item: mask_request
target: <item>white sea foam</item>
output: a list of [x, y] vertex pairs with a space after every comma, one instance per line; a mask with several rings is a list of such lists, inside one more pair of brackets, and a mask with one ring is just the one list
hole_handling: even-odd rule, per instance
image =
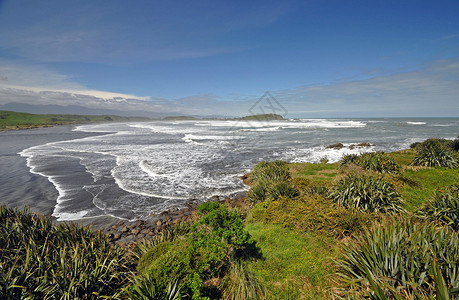
[[427, 124], [426, 122], [422, 122], [410, 121], [405, 122], [410, 125], [423, 125]]
[[[396, 120], [300, 119], [299, 120], [259, 121], [227, 120], [178, 121], [170, 122], [159, 121], [139, 123], [116, 123], [81, 125], [74, 129], [78, 131], [104, 133], [100, 135], [32, 147], [21, 152], [32, 172], [45, 176], [57, 187], [59, 194], [54, 214], [61, 220], [71, 220], [106, 215], [129, 219], [147, 216], [151, 213], [182, 205], [187, 199], [194, 198], [202, 200], [215, 194], [224, 195], [247, 189], [241, 182], [240, 177], [244, 171], [251, 169], [257, 161], [280, 159], [295, 162], [318, 162], [325, 157], [330, 162], [337, 162], [344, 154], [378, 151], [396, 150], [408, 147], [411, 143], [424, 140], [428, 126], [412, 126], [408, 133], [406, 127], [407, 122]], [[73, 170], [56, 170], [60, 165], [64, 166], [67, 159], [82, 166], [87, 173], [79, 172], [81, 184], [73, 180]], [[349, 145], [368, 141], [377, 146], [350, 149]], [[341, 142], [346, 146], [341, 149], [327, 149], [324, 145]], [[455, 136], [458, 123], [440, 130], [448, 130], [449, 136]], [[89, 203], [79, 205], [82, 195], [92, 198]], [[433, 132], [438, 132], [440, 128], [430, 127]], [[62, 164], [53, 165], [54, 160]]]

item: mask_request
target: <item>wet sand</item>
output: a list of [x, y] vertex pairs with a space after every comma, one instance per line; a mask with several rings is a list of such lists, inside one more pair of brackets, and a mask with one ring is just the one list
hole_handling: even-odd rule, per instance
[[32, 211], [48, 215], [52, 214], [58, 195], [58, 193], [53, 184], [48, 181], [45, 177], [31, 173], [29, 168], [26, 164], [26, 158], [19, 155], [18, 153], [27, 148], [34, 146], [52, 142], [82, 138], [97, 135], [93, 133], [77, 132], [73, 132], [74, 125], [62, 125], [53, 127], [21, 130], [1, 131], [0, 134], [0, 204], [4, 204], [11, 208], [28, 206]]

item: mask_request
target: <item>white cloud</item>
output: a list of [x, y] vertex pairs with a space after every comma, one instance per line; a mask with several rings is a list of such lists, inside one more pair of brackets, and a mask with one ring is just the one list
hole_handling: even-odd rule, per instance
[[[359, 80], [340, 81], [326, 85], [302, 86], [292, 89], [276, 91], [271, 91], [274, 96], [289, 112], [288, 117], [347, 117], [442, 116], [459, 117], [459, 58], [434, 61], [415, 71], [401, 71], [391, 74], [379, 75]], [[207, 115], [224, 115], [229, 116], [249, 114], [249, 108], [262, 96], [226, 97], [209, 94], [191, 96], [178, 99], [170, 99], [140, 96], [102, 91], [89, 90], [71, 81], [71, 77], [66, 76], [39, 68], [15, 68], [10, 66], [0, 68], [0, 76], [8, 80], [0, 80], [0, 105], [13, 102], [42, 105], [51, 104], [66, 106], [75, 105], [96, 109], [110, 109], [124, 112], [135, 111], [170, 114]], [[46, 82], [41, 78], [46, 77]]]
[[339, 82], [321, 86], [302, 86], [292, 90], [280, 91], [273, 93], [288, 109], [291, 114], [306, 112], [324, 112], [336, 115], [347, 115], [352, 114], [356, 116], [362, 115], [367, 116], [459, 116], [459, 59], [446, 59], [433, 62], [416, 71], [403, 72], [386, 75], [372, 77], [368, 79]]

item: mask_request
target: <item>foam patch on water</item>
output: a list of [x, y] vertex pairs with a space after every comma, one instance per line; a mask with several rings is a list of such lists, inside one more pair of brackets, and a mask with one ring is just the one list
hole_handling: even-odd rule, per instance
[[[53, 215], [62, 220], [72, 220], [107, 215], [125, 219], [146, 218], [152, 213], [158, 213], [173, 207], [179, 207], [192, 198], [204, 201], [213, 195], [228, 195], [248, 188], [242, 184], [240, 176], [260, 160], [284, 160], [292, 162], [319, 162], [325, 158], [330, 162], [338, 162], [343, 155], [375, 151], [391, 151], [408, 148], [409, 144], [426, 139], [426, 129], [436, 132], [447, 130], [451, 132], [447, 137], [455, 135], [458, 124], [453, 121], [429, 121], [429, 124], [441, 125], [450, 124], [454, 127], [437, 128], [426, 126], [412, 126], [408, 133], [405, 121], [395, 120], [301, 119], [275, 121], [211, 120], [166, 122], [162, 121], [79, 125], [74, 129], [80, 131], [106, 133], [101, 135], [42, 145], [23, 150], [20, 154], [27, 158], [27, 163], [32, 172], [45, 176], [53, 183], [59, 193]], [[349, 145], [369, 142], [377, 146], [350, 149]], [[324, 145], [341, 142], [346, 146], [341, 149], [327, 149]]]

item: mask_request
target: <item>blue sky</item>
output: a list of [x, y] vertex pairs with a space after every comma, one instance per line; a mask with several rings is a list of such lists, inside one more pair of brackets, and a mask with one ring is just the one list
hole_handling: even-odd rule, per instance
[[0, 0], [0, 106], [12, 102], [34, 104], [78, 105], [96, 109], [107, 108], [126, 112], [147, 111], [166, 114], [223, 115], [246, 115], [252, 104], [268, 90], [287, 109], [289, 117], [338, 117], [459, 116], [459, 1], [175, 1], [67, 1]]

